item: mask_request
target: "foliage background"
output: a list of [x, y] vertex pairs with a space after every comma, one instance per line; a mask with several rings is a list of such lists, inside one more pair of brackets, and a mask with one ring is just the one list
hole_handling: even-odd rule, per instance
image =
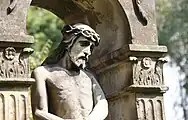
[[32, 7], [28, 10], [27, 25], [27, 30], [30, 35], [34, 36], [35, 40], [35, 42], [32, 46], [33, 49], [35, 50], [33, 54], [31, 55], [30, 60], [30, 65], [32, 70], [42, 63], [43, 60], [47, 57], [49, 53], [55, 49], [60, 42], [62, 37], [61, 33], [62, 27], [63, 29], [64, 22], [52, 13], [44, 9], [36, 7]]
[[183, 111], [183, 116], [179, 119], [184, 120], [188, 120], [188, 16], [187, 18], [188, 10], [188, 0], [157, 0], [157, 4], [158, 18], [157, 17], [158, 23], [158, 27], [159, 43], [162, 44], [166, 45], [168, 48], [168, 55], [170, 56], [171, 60], [171, 64], [177, 64], [175, 65], [179, 68], [179, 72], [181, 75], [181, 77], [179, 77], [180, 97], [180, 103], [178, 100], [175, 104], [175, 107], [177, 107]]

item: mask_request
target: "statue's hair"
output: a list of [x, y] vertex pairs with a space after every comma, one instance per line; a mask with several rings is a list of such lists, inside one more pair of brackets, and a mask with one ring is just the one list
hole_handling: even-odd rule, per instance
[[58, 47], [54, 50], [50, 56], [48, 56], [42, 64], [42, 65], [53, 64], [57, 63], [65, 54], [67, 50], [68, 51], [71, 48], [77, 39], [78, 37], [82, 36], [86, 37], [89, 41], [95, 42], [94, 43], [97, 47], [100, 41], [99, 35], [90, 27], [87, 25], [82, 24], [80, 23], [76, 23], [78, 24], [71, 25], [67, 25], [63, 28], [62, 32], [63, 36], [63, 38], [61, 42]]

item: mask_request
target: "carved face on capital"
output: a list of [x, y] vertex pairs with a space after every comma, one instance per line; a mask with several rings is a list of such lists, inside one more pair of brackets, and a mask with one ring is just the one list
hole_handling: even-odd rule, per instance
[[87, 61], [88, 63], [89, 56], [90, 56], [95, 45], [93, 41], [92, 43], [92, 41], [87, 39], [86, 37], [82, 36], [78, 37], [78, 38], [70, 49], [69, 51], [69, 55], [71, 59], [71, 60], [74, 64], [80, 68], [84, 69], [86, 66]]

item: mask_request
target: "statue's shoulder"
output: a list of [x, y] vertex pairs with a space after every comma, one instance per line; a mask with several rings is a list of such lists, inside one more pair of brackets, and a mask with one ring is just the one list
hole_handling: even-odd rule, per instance
[[39, 72], [37, 71], [41, 72], [39, 71], [45, 71], [50, 73], [51, 72], [56, 71], [60, 71], [61, 70], [62, 72], [62, 68], [56, 65], [44, 65], [40, 66], [34, 69], [34, 71], [35, 71]]
[[35, 68], [33, 72], [35, 73], [38, 72], [47, 72], [48, 71], [46, 67], [47, 66], [40, 66], [36, 68]]
[[64, 77], [62, 76], [68, 77], [66, 76], [71, 76], [71, 75], [68, 70], [62, 67], [55, 64], [51, 65], [46, 65], [41, 68], [44, 69], [48, 72], [48, 75], [52, 77], [52, 76], [56, 75], [54, 76], [59, 76]]
[[94, 80], [95, 82], [98, 78], [95, 72], [91, 70], [86, 70], [84, 71], [88, 76], [92, 81]]
[[48, 76], [49, 74], [49, 72], [47, 68], [45, 67], [47, 66], [40, 66], [36, 68], [35, 68], [32, 73], [31, 76], [31, 77], [36, 78], [38, 75], [38, 77], [42, 77], [43, 78]]

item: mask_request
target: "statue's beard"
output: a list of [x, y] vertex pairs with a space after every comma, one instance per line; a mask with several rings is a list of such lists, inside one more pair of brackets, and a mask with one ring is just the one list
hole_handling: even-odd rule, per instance
[[[88, 57], [90, 56], [85, 56], [82, 54], [79, 55], [70, 57], [71, 60], [77, 67], [81, 69], [85, 69], [87, 67]], [[68, 55], [70, 56], [70, 54]]]
[[86, 60], [82, 59], [78, 59], [74, 62], [76, 66], [81, 69], [85, 69], [86, 67], [86, 62], [87, 64]]

